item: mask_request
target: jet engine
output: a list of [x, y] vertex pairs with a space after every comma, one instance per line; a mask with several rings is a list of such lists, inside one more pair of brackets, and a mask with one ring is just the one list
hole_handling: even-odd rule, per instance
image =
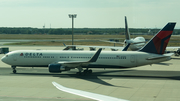
[[178, 48], [179, 49], [175, 52], [179, 55], [180, 55], [180, 48]]
[[180, 48], [176, 49], [175, 49], [168, 51], [165, 52], [167, 53], [174, 53], [175, 56], [180, 56]]
[[67, 67], [60, 65], [62, 64], [49, 64], [49, 72], [54, 73], [61, 73], [63, 71], [67, 71], [71, 69], [65, 68]]

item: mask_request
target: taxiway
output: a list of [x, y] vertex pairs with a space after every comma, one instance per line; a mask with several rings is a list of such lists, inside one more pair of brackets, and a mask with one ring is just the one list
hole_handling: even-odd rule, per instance
[[[20, 101], [18, 100], [25, 101], [50, 101], [48, 100], [55, 101], [93, 101], [90, 99], [86, 98], [64, 92], [57, 90], [52, 84], [52, 80], [66, 87], [81, 90], [105, 95], [115, 97], [132, 101], [176, 101], [180, 100], [180, 66], [179, 68], [180, 62], [180, 58], [172, 56], [172, 60], [166, 62], [162, 65], [155, 64], [151, 66], [149, 65], [135, 68], [123, 69], [93, 69], [93, 74], [88, 76], [80, 76], [76, 75], [77, 70], [75, 69], [70, 71], [54, 74], [48, 72], [48, 68], [35, 68], [37, 67], [31, 68], [27, 67], [25, 68], [21, 67], [17, 67], [17, 74], [13, 74], [10, 66], [5, 64], [0, 61], [0, 101]], [[9, 48], [10, 51], [14, 50], [23, 49], [43, 49], [60, 50], [64, 47], [54, 47], [32, 46], [4, 46]], [[1, 53], [0, 57], [4, 56]]]

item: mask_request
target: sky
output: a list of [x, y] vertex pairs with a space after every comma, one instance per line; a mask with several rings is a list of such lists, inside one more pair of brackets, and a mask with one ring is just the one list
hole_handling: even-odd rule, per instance
[[43, 25], [45, 25], [45, 28], [72, 28], [72, 19], [69, 18], [68, 14], [77, 14], [77, 16], [74, 20], [74, 27], [77, 28], [124, 28], [125, 24], [124, 23], [124, 17], [127, 16], [128, 24], [129, 28], [161, 28], [165, 26], [169, 22], [177, 22], [175, 29], [180, 28], [180, 14], [178, 10], [180, 10], [180, 0], [0, 0], [0, 27], [24, 27], [43, 28]]

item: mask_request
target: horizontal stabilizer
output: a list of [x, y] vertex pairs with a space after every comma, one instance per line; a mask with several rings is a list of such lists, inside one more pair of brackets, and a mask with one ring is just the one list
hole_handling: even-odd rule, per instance
[[172, 65], [172, 63], [155, 63], [158, 65], [162, 65], [167, 66]]
[[171, 56], [175, 53], [170, 53], [166, 54], [158, 56], [147, 58], [147, 60], [154, 60], [164, 58], [166, 58]]

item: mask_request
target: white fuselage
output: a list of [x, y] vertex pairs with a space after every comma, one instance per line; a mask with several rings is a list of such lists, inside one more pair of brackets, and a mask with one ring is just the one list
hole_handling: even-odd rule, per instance
[[124, 47], [128, 44], [130, 43], [131, 44], [129, 48], [133, 51], [136, 51], [143, 47], [145, 44], [146, 43], [144, 38], [142, 37], [136, 37], [136, 38], [128, 40], [127, 39], [123, 42], [125, 43], [124, 46]]
[[[35, 67], [46, 67], [50, 64], [57, 63], [63, 61], [87, 61], [96, 53], [93, 51], [69, 51], [51, 50], [21, 50], [17, 51], [14, 51], [10, 52], [0, 59], [3, 61], [3, 62], [12, 66], [16, 66]], [[145, 65], [162, 62], [165, 61], [170, 60], [170, 57], [162, 58], [154, 60], [148, 60], [148, 58], [153, 57], [160, 56], [157, 54], [152, 54], [143, 52], [125, 51], [126, 52], [120, 51], [102, 51], [99, 56], [96, 62], [91, 63], [87, 66], [90, 68], [120, 68], [133, 67]]]

